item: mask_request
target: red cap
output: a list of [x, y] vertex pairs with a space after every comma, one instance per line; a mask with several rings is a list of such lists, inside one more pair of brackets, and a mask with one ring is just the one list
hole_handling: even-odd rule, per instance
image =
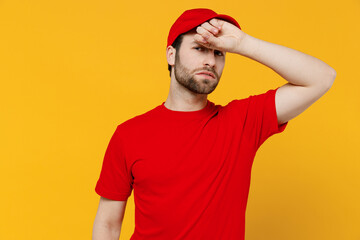
[[183, 33], [187, 32], [196, 27], [209, 20], [213, 18], [218, 18], [224, 20], [233, 24], [239, 28], [241, 29], [239, 25], [235, 19], [227, 15], [219, 14], [218, 14], [212, 10], [203, 8], [199, 8], [197, 9], [193, 9], [187, 10], [184, 12], [182, 14], [175, 22], [170, 29], [167, 41], [167, 46], [169, 46], [174, 42], [177, 37]]

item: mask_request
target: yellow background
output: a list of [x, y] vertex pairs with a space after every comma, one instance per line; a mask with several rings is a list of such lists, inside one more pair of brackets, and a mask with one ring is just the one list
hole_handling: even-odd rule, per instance
[[[151, 109], [164, 101], [168, 93], [169, 79], [165, 54], [166, 40], [170, 26], [183, 11], [190, 8], [207, 7], [236, 18], [245, 32], [255, 37], [299, 50], [323, 60], [337, 71], [337, 77], [331, 90], [301, 115], [290, 122], [285, 132], [272, 137], [261, 147], [254, 162], [246, 221], [246, 240], [360, 240], [360, 158], [359, 150], [360, 118], [360, 76], [359, 71], [360, 57], [360, 4], [360, 0], [329, 1], [321, 0], [288, 1], [284, 0], [266, 1], [194, 0], [178, 1], [59, 1], [1, 0], [0, 5], [0, 104], [1, 108], [0, 127], [0, 185], [0, 239], [90, 239], [99, 197], [94, 191], [107, 145], [117, 125], [130, 118]], [[242, 56], [228, 54], [222, 79], [216, 91], [208, 97], [217, 104], [225, 104], [236, 98], [243, 98], [287, 83], [269, 68]], [[128, 201], [120, 239], [129, 239], [134, 229], [134, 205], [132, 194]]]

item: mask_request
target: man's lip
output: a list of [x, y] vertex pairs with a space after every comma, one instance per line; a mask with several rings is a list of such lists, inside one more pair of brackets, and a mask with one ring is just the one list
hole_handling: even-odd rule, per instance
[[196, 73], [199, 74], [204, 74], [209, 75], [214, 78], [215, 78], [215, 75], [212, 73], [207, 71], [204, 71]]

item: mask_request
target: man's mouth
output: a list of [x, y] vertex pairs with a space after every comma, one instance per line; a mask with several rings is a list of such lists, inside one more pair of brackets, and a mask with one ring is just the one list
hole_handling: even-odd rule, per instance
[[215, 78], [215, 75], [211, 72], [206, 71], [202, 71], [195, 74], [197, 75], [201, 75], [213, 78]]

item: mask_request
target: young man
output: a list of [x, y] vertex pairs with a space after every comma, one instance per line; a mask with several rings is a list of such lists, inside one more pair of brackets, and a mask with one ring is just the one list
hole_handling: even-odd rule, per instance
[[[220, 15], [209, 9], [194, 9], [183, 12], [170, 29], [167, 47], [167, 58], [171, 79], [169, 95], [165, 102], [148, 112], [133, 118], [119, 125], [111, 139], [105, 154], [102, 170], [95, 191], [101, 196], [93, 230], [93, 239], [118, 239], [127, 199], [134, 188], [135, 212], [135, 230], [131, 239], [197, 240], [204, 239], [244, 239], [245, 223], [245, 213], [250, 182], [251, 168], [256, 151], [267, 138], [284, 130], [288, 121], [301, 113], [324, 94], [332, 85], [336, 75], [335, 70], [320, 60], [292, 49], [257, 39], [243, 32], [236, 20], [229, 16]], [[233, 100], [225, 106], [216, 105], [207, 99], [207, 95], [215, 89], [221, 77], [227, 52], [239, 54], [257, 61], [271, 68], [288, 81], [285, 85], [265, 93], [238, 100]]]

